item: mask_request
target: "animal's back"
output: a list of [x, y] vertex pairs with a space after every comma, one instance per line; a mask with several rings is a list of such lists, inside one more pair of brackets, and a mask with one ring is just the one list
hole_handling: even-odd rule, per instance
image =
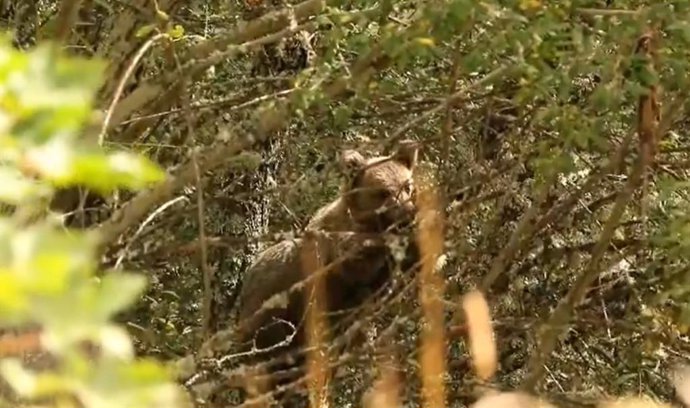
[[[246, 272], [238, 298], [238, 305], [239, 309], [238, 318], [240, 323], [246, 323], [262, 306], [265, 301], [275, 294], [286, 291], [302, 278], [298, 252], [302, 239], [293, 240], [284, 240], [269, 247], [259, 253]], [[255, 331], [262, 323], [258, 321], [245, 327], [241, 336], [243, 340]], [[273, 310], [270, 314], [283, 314]]]
[[318, 209], [309, 221], [305, 229], [309, 231], [347, 232], [358, 232], [363, 229], [349, 216], [346, 201], [341, 197], [338, 198]]

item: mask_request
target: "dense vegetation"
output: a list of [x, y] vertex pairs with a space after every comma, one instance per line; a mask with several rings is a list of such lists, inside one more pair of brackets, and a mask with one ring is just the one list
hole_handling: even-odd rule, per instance
[[[413, 0], [265, 2], [154, 0], [0, 0], [0, 22], [7, 33], [0, 47], [0, 403], [7, 406], [137, 407], [239, 404], [235, 379], [247, 380], [230, 338], [244, 271], [264, 248], [300, 234], [315, 211], [338, 195], [343, 180], [336, 157], [346, 147], [371, 155], [388, 154], [402, 138], [420, 142], [421, 173], [434, 176], [417, 185], [423, 196], [440, 198], [428, 211], [443, 214], [432, 227], [418, 227], [427, 244], [442, 240], [442, 257], [425, 261], [422, 271], [395, 282], [393, 292], [362, 307], [359, 329], [366, 331], [368, 341], [331, 356], [330, 370], [339, 374], [328, 383], [332, 406], [379, 406], [396, 394], [417, 406], [444, 395], [445, 406], [464, 406], [496, 390], [519, 390], [541, 396], [558, 407], [593, 406], [610, 396], [645, 395], [667, 403], [678, 397], [690, 405], [690, 374], [683, 367], [690, 359], [690, 206], [688, 120], [690, 9], [689, 1], [540, 0], [419, 2]], [[434, 301], [417, 293], [430, 285], [444, 290]], [[509, 405], [530, 406], [524, 395], [506, 394]], [[427, 382], [434, 370], [445, 371], [443, 387]], [[443, 280], [429, 273], [435, 261]]]

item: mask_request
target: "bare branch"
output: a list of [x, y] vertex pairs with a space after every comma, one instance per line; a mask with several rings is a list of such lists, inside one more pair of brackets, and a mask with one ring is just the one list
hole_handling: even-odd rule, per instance
[[[251, 149], [254, 144], [271, 136], [285, 125], [292, 103], [288, 100], [283, 100], [270, 107], [264, 108], [249, 127], [254, 129], [252, 135], [238, 125], [217, 138], [226, 141], [219, 144], [206, 147], [199, 152], [197, 157], [200, 173], [215, 169], [231, 158], [246, 150]], [[141, 192], [120, 209], [108, 220], [96, 228], [101, 238], [101, 245], [106, 245], [112, 243], [127, 229], [138, 222], [155, 206], [169, 199], [174, 193], [185, 185], [194, 181], [194, 165], [189, 160], [175, 170], [162, 182], [149, 190]], [[372, 52], [358, 61], [352, 71], [352, 75], [348, 77], [339, 77], [324, 88], [324, 95], [328, 98], [334, 98], [344, 95], [353, 82], [359, 83], [368, 82], [379, 66], [386, 63], [387, 59], [381, 55], [376, 47]]]

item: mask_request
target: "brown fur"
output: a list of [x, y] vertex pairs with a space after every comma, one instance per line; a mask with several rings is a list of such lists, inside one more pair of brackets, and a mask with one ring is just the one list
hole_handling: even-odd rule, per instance
[[[314, 271], [304, 272], [301, 260], [301, 252], [305, 243], [305, 237], [292, 240], [284, 240], [264, 250], [247, 270], [238, 299], [239, 312], [238, 317], [239, 323], [236, 333], [236, 340], [242, 351], [271, 349], [252, 356], [247, 363], [258, 363], [278, 356], [282, 353], [300, 348], [305, 342], [304, 326], [306, 315], [304, 293], [305, 277], [312, 275]], [[307, 232], [317, 243], [318, 256], [322, 265], [334, 265], [325, 274], [325, 286], [326, 312], [340, 311], [360, 305], [372, 288], [381, 287], [390, 269], [387, 262], [392, 262], [384, 240], [380, 237], [349, 232], [328, 234], [317, 232]], [[258, 373], [282, 370], [303, 364], [304, 358], [299, 356], [296, 361], [273, 364], [267, 369], [254, 371]], [[246, 389], [254, 393], [266, 392], [282, 382], [273, 378], [258, 385], [261, 390]], [[271, 298], [278, 294], [278, 299]], [[293, 336], [291, 341], [285, 341]], [[331, 319], [332, 324], [337, 320]]]
[[367, 159], [355, 150], [346, 150], [342, 152], [340, 160], [342, 169], [348, 181], [344, 187], [342, 195], [318, 210], [307, 225], [307, 230], [377, 232], [384, 231], [396, 223], [409, 223], [415, 216], [415, 207], [412, 197], [413, 191], [412, 174], [417, 161], [417, 145], [410, 141], [402, 141], [394, 155], [372, 157]]
[[[271, 307], [262, 308], [262, 304], [275, 295], [285, 293], [294, 285], [303, 281], [305, 276], [300, 259], [300, 252], [304, 243], [304, 237], [292, 240], [284, 240], [264, 250], [247, 270], [238, 299], [240, 326], [238, 332], [238, 341], [243, 342], [251, 339], [259, 349], [277, 344], [292, 333], [292, 328], [285, 324], [274, 324], [258, 333], [259, 328], [269, 323], [274, 319], [282, 319], [296, 325], [302, 321], [304, 314], [301, 290], [293, 290], [288, 297], [271, 302]], [[367, 234], [359, 234], [350, 232], [327, 234], [311, 232], [312, 238], [317, 241], [320, 260], [323, 265], [334, 264], [326, 275], [326, 286], [328, 306], [329, 311], [340, 310], [357, 305], [360, 289], [373, 285], [388, 262], [384, 239]], [[298, 331], [295, 343], [300, 343], [303, 339]]]

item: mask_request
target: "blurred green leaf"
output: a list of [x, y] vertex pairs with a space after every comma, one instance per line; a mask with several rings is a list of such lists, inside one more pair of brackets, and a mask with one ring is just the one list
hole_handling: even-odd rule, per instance
[[183, 37], [185, 32], [184, 27], [178, 24], [177, 24], [168, 30], [167, 34], [172, 38], [177, 40]]
[[[60, 366], [37, 374], [24, 369], [17, 360], [0, 360], [0, 374], [23, 397], [53, 397], [57, 394], [74, 394], [84, 407], [119, 407], [178, 406], [185, 395], [171, 381], [165, 368], [154, 362], [133, 363], [134, 353], [131, 339], [124, 329], [111, 323], [113, 316], [133, 303], [146, 286], [145, 276], [112, 271], [99, 280], [94, 277], [98, 269], [95, 232], [64, 229], [57, 219], [46, 217], [29, 223], [20, 218], [0, 218], [0, 326], [34, 324], [40, 327], [41, 347], [60, 359]], [[18, 214], [34, 208], [42, 209], [53, 191], [50, 184], [61, 186], [79, 185], [104, 193], [120, 187], [139, 189], [161, 180], [165, 174], [157, 165], [140, 155], [121, 151], [107, 152], [78, 140], [82, 129], [91, 116], [93, 99], [102, 82], [103, 61], [66, 56], [53, 44], [44, 44], [26, 51], [14, 50], [5, 35], [0, 46], [0, 202], [15, 204]], [[100, 346], [101, 358], [92, 361], [83, 357], [81, 346], [84, 340]], [[173, 35], [181, 33], [179, 25]]]
[[16, 116], [17, 121], [11, 133], [21, 139], [30, 139], [23, 143], [41, 143], [52, 137], [63, 137], [74, 138], [77, 130], [81, 127], [90, 114], [92, 101], [96, 91], [102, 83], [102, 75], [105, 65], [99, 60], [82, 59], [71, 57], [65, 57], [55, 51], [51, 45], [42, 45], [26, 53], [14, 53], [5, 58], [0, 58], [0, 104], [11, 114]]
[[590, 100], [594, 108], [600, 111], [605, 111], [611, 108], [615, 102], [616, 97], [613, 93], [609, 84], [600, 84], [595, 88], [594, 92], [590, 95]]
[[7, 324], [16, 324], [24, 322], [28, 315], [29, 301], [23, 290], [23, 286], [18, 278], [5, 268], [0, 267], [0, 322]]
[[31, 168], [43, 177], [59, 186], [84, 185], [106, 195], [118, 187], [136, 189], [147, 187], [152, 183], [160, 181], [165, 177], [163, 171], [154, 163], [142, 156], [125, 152], [104, 153], [93, 150], [84, 150], [72, 148], [64, 141], [56, 139], [28, 151], [27, 159]]
[[16, 205], [37, 199], [47, 197], [52, 191], [49, 187], [37, 181], [26, 178], [16, 169], [0, 165], [0, 201], [9, 204]]
[[156, 24], [148, 24], [141, 27], [136, 31], [135, 36], [135, 37], [139, 38], [143, 38], [146, 37], [152, 33], [156, 28]]
[[132, 303], [139, 297], [146, 286], [146, 278], [141, 275], [114, 271], [102, 277], [94, 304], [90, 305], [93, 309], [93, 313], [105, 320]]
[[335, 109], [333, 113], [334, 121], [334, 125], [338, 128], [343, 129], [346, 127], [348, 122], [352, 115], [352, 111], [350, 107], [346, 105], [340, 105]]

